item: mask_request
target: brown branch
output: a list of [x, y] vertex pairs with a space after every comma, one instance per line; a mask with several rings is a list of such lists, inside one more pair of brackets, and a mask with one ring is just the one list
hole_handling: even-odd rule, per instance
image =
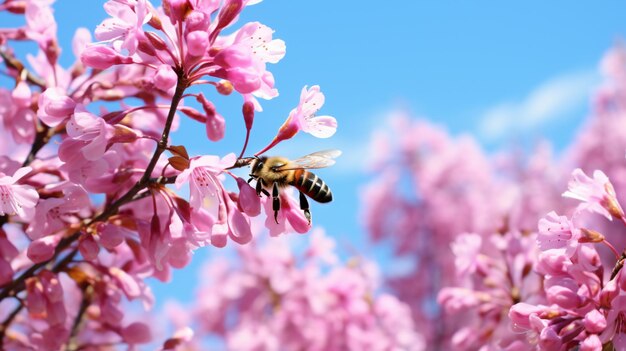
[[46, 88], [46, 82], [42, 79], [34, 75], [24, 67], [24, 65], [15, 57], [4, 50], [0, 50], [0, 56], [4, 61], [7, 67], [17, 70], [19, 72], [26, 71], [26, 80], [31, 83], [41, 88], [42, 90]]

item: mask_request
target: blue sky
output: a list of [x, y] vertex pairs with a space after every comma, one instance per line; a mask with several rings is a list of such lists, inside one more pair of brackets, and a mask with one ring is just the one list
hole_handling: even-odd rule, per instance
[[[334, 190], [336, 200], [328, 205], [312, 205], [314, 221], [323, 226], [345, 246], [354, 246], [371, 254], [377, 249], [367, 245], [358, 222], [359, 201], [358, 190], [368, 179], [361, 166], [368, 158], [368, 142], [371, 132], [385, 127], [385, 115], [394, 108], [406, 108], [414, 114], [444, 125], [453, 133], [471, 132], [490, 150], [516, 142], [533, 142], [542, 137], [550, 139], [557, 145], [563, 145], [569, 141], [588, 112], [589, 95], [599, 80], [597, 65], [604, 52], [626, 34], [626, 1], [604, 1], [600, 6], [584, 1], [526, 1], [508, 2], [484, 1], [401, 1], [392, 3], [323, 0], [311, 1], [265, 1], [247, 9], [241, 18], [242, 23], [257, 20], [275, 29], [275, 37], [286, 40], [287, 54], [283, 61], [268, 68], [274, 73], [280, 97], [263, 104], [265, 112], [257, 114], [249, 151], [253, 152], [266, 145], [292, 108], [297, 104], [301, 88], [305, 85], [319, 84], [326, 96], [326, 103], [320, 113], [335, 116], [340, 124], [337, 134], [329, 140], [320, 140], [307, 135], [299, 135], [290, 143], [279, 147], [274, 151], [292, 157], [327, 148], [340, 148], [345, 152], [335, 167], [318, 172]], [[207, 141], [201, 129], [191, 121], [186, 121], [174, 141], [185, 143], [193, 154], [238, 151], [242, 141], [243, 125], [240, 115], [240, 98], [233, 96], [216, 99], [215, 104], [228, 121], [225, 141], [215, 144]], [[55, 6], [65, 64], [70, 62], [70, 41], [75, 27], [82, 26], [92, 29], [106, 16], [100, 1], [80, 1], [58, 0]], [[187, 271], [175, 273], [176, 293], [166, 285], [154, 285], [158, 297], [176, 296], [185, 299], [191, 296], [192, 289], [177, 289], [182, 285], [194, 285], [203, 259], [210, 256], [216, 248], [200, 249]], [[2, 14], [0, 28], [12, 21]]]

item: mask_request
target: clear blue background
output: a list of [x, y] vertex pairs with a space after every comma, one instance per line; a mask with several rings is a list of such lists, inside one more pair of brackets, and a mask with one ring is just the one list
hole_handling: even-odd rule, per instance
[[[292, 157], [327, 148], [340, 148], [345, 152], [335, 167], [318, 172], [334, 190], [336, 200], [328, 205], [312, 205], [315, 224], [323, 225], [345, 251], [353, 247], [368, 255], [379, 256], [379, 248], [368, 245], [358, 219], [360, 187], [369, 179], [362, 169], [369, 156], [368, 141], [372, 131], [385, 128], [388, 111], [401, 108], [444, 125], [454, 134], [465, 132], [474, 133], [488, 150], [514, 143], [532, 143], [545, 136], [561, 147], [571, 138], [588, 112], [589, 94], [600, 80], [597, 68], [601, 56], [626, 33], [626, 3], [622, 1], [589, 2], [557, 1], [526, 1], [508, 2], [484, 1], [398, 1], [394, 2], [354, 1], [267, 1], [244, 10], [240, 23], [257, 20], [275, 29], [275, 37], [287, 41], [287, 54], [283, 61], [268, 67], [275, 75], [280, 97], [263, 104], [265, 111], [256, 115], [250, 152], [257, 151], [271, 139], [290, 111], [297, 104], [302, 86], [319, 84], [328, 99], [320, 114], [334, 115], [340, 124], [337, 134], [331, 139], [321, 140], [302, 134], [274, 151]], [[216, 144], [209, 142], [198, 124], [185, 119], [179, 134], [174, 137], [174, 143], [184, 143], [193, 154], [239, 152], [243, 139], [243, 126], [240, 113], [240, 97], [217, 97], [209, 88], [207, 93], [227, 120], [226, 140]], [[55, 5], [61, 44], [65, 51], [62, 61], [66, 67], [71, 63], [71, 37], [75, 28], [81, 26], [93, 29], [106, 15], [99, 1], [58, 0]], [[185, 270], [176, 272], [172, 284], [153, 284], [158, 298], [191, 299], [201, 263], [218, 249], [208, 247], [198, 250], [191, 265]], [[0, 27], [6, 27], [16, 21], [4, 14], [0, 16]], [[530, 115], [533, 123], [522, 121], [520, 117]], [[501, 123], [499, 128], [489, 124], [489, 120]]]

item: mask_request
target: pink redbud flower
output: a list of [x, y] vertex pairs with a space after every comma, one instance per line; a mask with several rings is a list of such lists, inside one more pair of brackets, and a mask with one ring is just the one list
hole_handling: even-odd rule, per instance
[[30, 106], [31, 102], [32, 93], [28, 85], [25, 81], [20, 81], [13, 90], [11, 94], [14, 102], [18, 107], [23, 108], [27, 108]]
[[106, 123], [103, 119], [96, 116], [87, 111], [82, 105], [77, 105], [75, 112], [66, 126], [67, 133], [71, 138], [66, 139], [63, 143], [75, 140], [80, 141], [80, 146], [72, 152], [81, 152], [85, 159], [92, 161], [101, 159], [106, 150], [108, 140], [114, 132], [114, 128]]
[[242, 10], [244, 6], [244, 0], [226, 0], [222, 5], [219, 12], [217, 17], [217, 21], [210, 35], [210, 41], [213, 41], [218, 36], [222, 29], [226, 27], [234, 21]]
[[270, 236], [277, 236], [292, 231], [302, 234], [308, 232], [311, 227], [303, 212], [289, 194], [285, 193], [289, 191], [284, 191], [279, 194], [281, 206], [277, 218], [278, 223], [275, 222], [271, 198], [265, 197], [263, 199], [264, 208], [267, 215], [265, 225], [269, 230]]
[[26, 301], [26, 306], [29, 313], [34, 316], [40, 316], [45, 318], [50, 326], [58, 325], [65, 323], [66, 315], [66, 311], [64, 301], [64, 295], [62, 286], [56, 274], [48, 270], [42, 270], [38, 276], [32, 277], [26, 280], [26, 288], [27, 292]]
[[171, 20], [173, 24], [185, 21], [188, 15], [193, 8], [189, 0], [163, 0], [163, 7], [165, 12]]
[[517, 303], [510, 308], [508, 315], [516, 329], [528, 330], [532, 328], [530, 318], [530, 316], [539, 314], [546, 309], [540, 306], [535, 305], [526, 303]]
[[63, 235], [63, 233], [41, 237], [31, 242], [29, 246], [28, 245], [27, 255], [30, 260], [35, 263], [38, 263], [46, 261], [52, 258], [54, 254], [55, 250]]
[[613, 186], [606, 175], [602, 171], [598, 170], [594, 171], [593, 178], [588, 177], [580, 168], [573, 171], [571, 179], [568, 184], [568, 190], [562, 196], [577, 199], [584, 202], [578, 206], [583, 209], [603, 215], [610, 220], [614, 217], [617, 218], [624, 218], [624, 213], [617, 199]]
[[139, 322], [134, 322], [127, 326], [122, 329], [121, 335], [125, 342], [129, 344], [141, 344], [150, 342], [152, 340], [152, 336], [149, 327], [145, 323]]
[[160, 90], [167, 91], [176, 85], [178, 78], [176, 74], [173, 70], [171, 66], [167, 65], [160, 65], [158, 68], [156, 73], [153, 79], [154, 86]]
[[92, 68], [104, 70], [114, 65], [129, 64], [133, 62], [133, 58], [122, 56], [113, 49], [109, 47], [101, 45], [88, 45], [83, 51], [81, 55], [81, 60], [83, 64]]
[[90, 261], [94, 260], [97, 258], [100, 248], [98, 244], [94, 238], [92, 234], [85, 234], [81, 236], [78, 247], [81, 255], [85, 260]]
[[205, 125], [206, 133], [208, 139], [215, 142], [220, 140], [224, 137], [225, 131], [225, 120], [223, 116], [217, 112], [213, 103], [205, 98], [203, 94], [198, 94], [197, 99], [201, 104], [205, 112], [206, 116], [206, 121]]
[[476, 269], [478, 258], [482, 244], [482, 238], [477, 234], [461, 234], [451, 245], [452, 252], [454, 253], [456, 270], [459, 277], [464, 277], [474, 272]]
[[605, 318], [604, 314], [597, 310], [598, 309], [594, 309], [587, 313], [584, 318], [583, 323], [586, 329], [589, 333], [593, 333], [597, 334], [602, 332], [606, 328], [607, 324], [606, 318]]
[[26, 185], [22, 185], [16, 184], [19, 180], [31, 172], [32, 168], [28, 167], [23, 167], [17, 170], [16, 170], [13, 176], [8, 176], [4, 175], [0, 176], [0, 215], [11, 215], [15, 214], [20, 218], [24, 220], [29, 220], [34, 214], [34, 208], [39, 198], [39, 195], [33, 187]]
[[253, 217], [260, 214], [261, 206], [260, 199], [258, 195], [256, 194], [256, 190], [249, 185], [246, 181], [241, 178], [236, 179], [239, 190], [239, 195], [237, 200], [238, 206], [240, 210], [249, 216]]
[[190, 54], [194, 56], [201, 56], [206, 53], [209, 46], [209, 42], [208, 33], [205, 31], [196, 30], [198, 31], [193, 31], [187, 34], [186, 40], [188, 49]]
[[190, 188], [190, 203], [192, 210], [202, 208], [204, 204], [205, 199], [212, 202], [218, 200], [217, 198], [223, 186], [218, 178], [225, 168], [232, 166], [236, 160], [235, 154], [231, 153], [222, 158], [215, 156], [202, 156], [191, 159], [189, 168], [180, 173], [177, 177], [175, 184], [179, 189], [185, 182], [189, 182]]
[[47, 125], [54, 128], [56, 126], [71, 116], [74, 111], [76, 104], [74, 100], [66, 95], [63, 89], [56, 87], [46, 89], [39, 97], [38, 102], [39, 108], [36, 115]]
[[539, 220], [538, 225], [538, 232], [537, 241], [539, 246], [542, 251], [553, 249], [558, 249], [565, 252], [566, 256], [571, 257], [574, 253], [581, 237], [581, 233], [579, 229], [575, 227], [573, 223], [565, 216], [559, 216], [553, 210], [544, 217]]
[[602, 343], [599, 337], [595, 334], [590, 334], [592, 335], [587, 336], [580, 345], [579, 351], [602, 351], [603, 347]]
[[104, 9], [111, 17], [104, 20], [101, 24], [96, 27], [95, 34], [96, 39], [100, 41], [107, 41], [112, 42], [114, 46], [127, 50], [130, 55], [134, 54], [137, 48], [138, 42], [138, 37], [142, 32], [141, 27], [151, 19], [152, 15], [148, 8], [146, 0], [138, 0], [134, 2], [122, 2], [111, 0], [105, 3]]
[[336, 132], [337, 122], [335, 118], [330, 116], [315, 116], [316, 112], [323, 106], [325, 98], [321, 92], [319, 86], [315, 85], [309, 89], [305, 86], [302, 90], [299, 105], [291, 111], [287, 119], [279, 129], [278, 133], [270, 144], [256, 154], [257, 155], [262, 154], [280, 142], [291, 138], [301, 130], [314, 136], [320, 138], [326, 138], [330, 137]]
[[273, 33], [272, 29], [258, 22], [252, 22], [250, 23], [246, 23], [236, 34], [234, 41], [236, 44], [251, 48], [253, 51], [251, 53], [263, 62], [272, 63], [277, 63], [285, 56], [286, 50], [286, 46], [283, 40], [272, 38]]
[[35, 215], [27, 229], [26, 233], [31, 239], [35, 240], [63, 229], [70, 224], [78, 221], [72, 215], [90, 207], [90, 203], [89, 194], [80, 186], [65, 182], [65, 183], [49, 188], [50, 191], [63, 191], [63, 198], [53, 197], [41, 200], [36, 208]]

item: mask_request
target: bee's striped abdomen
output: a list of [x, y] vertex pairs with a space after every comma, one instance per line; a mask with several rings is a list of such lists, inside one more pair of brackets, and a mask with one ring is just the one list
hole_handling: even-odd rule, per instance
[[330, 189], [323, 180], [313, 173], [302, 169], [294, 170], [294, 179], [292, 185], [315, 201], [322, 203], [326, 203], [332, 201], [332, 193]]

